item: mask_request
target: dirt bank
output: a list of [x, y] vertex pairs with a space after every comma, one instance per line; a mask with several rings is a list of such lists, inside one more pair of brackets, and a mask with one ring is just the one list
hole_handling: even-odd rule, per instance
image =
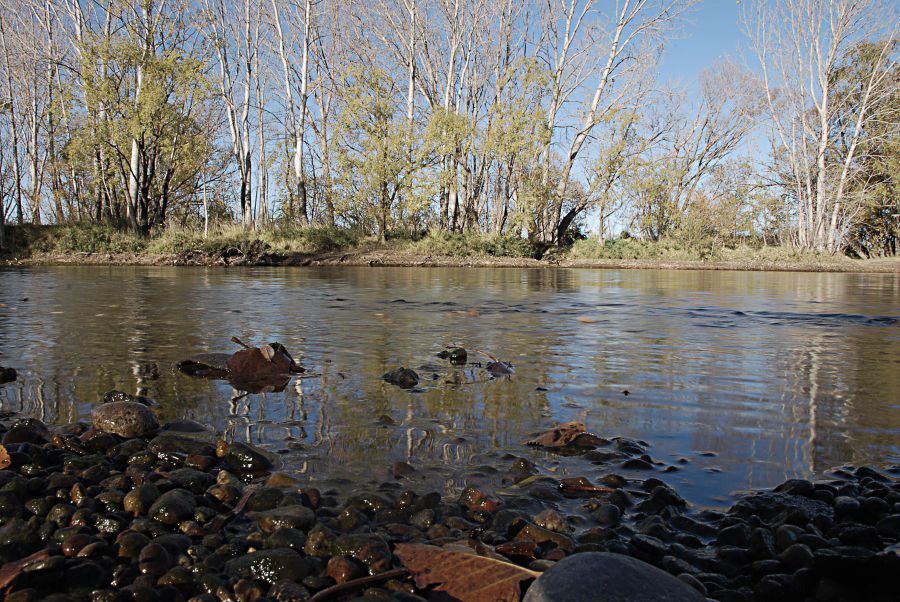
[[485, 267], [540, 268], [560, 267], [571, 268], [770, 271], [900, 273], [900, 258], [862, 260], [832, 258], [806, 262], [749, 260], [743, 261], [726, 261], [579, 259], [560, 257], [540, 260], [514, 257], [470, 257], [427, 255], [415, 255], [389, 250], [369, 250], [337, 252], [318, 254], [283, 254], [264, 251], [243, 253], [239, 248], [215, 254], [193, 251], [172, 255], [133, 253], [79, 253], [67, 254], [37, 253], [25, 258], [7, 258], [0, 261], [0, 265], [15, 266], [70, 265], [211, 266], [360, 266], [383, 267]]

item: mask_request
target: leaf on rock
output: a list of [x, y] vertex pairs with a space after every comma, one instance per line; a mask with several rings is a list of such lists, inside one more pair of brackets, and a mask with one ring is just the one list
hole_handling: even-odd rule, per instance
[[18, 560], [5, 563], [0, 568], [0, 590], [4, 589], [14, 582], [16, 578], [20, 575], [24, 568], [35, 562], [47, 559], [50, 555], [48, 550], [44, 549], [34, 553], [29, 556]]
[[537, 446], [551, 448], [559, 448], [574, 445], [585, 447], [595, 447], [602, 444], [603, 440], [592, 433], [587, 432], [584, 423], [574, 421], [561, 424], [555, 428], [547, 431], [535, 438], [526, 442], [526, 445]]
[[0, 445], [0, 470], [8, 468], [12, 462], [10, 457], [8, 451], [4, 445]]
[[540, 573], [528, 570], [513, 564], [461, 551], [448, 551], [436, 546], [421, 544], [397, 544], [395, 550], [396, 555], [413, 576], [417, 587], [424, 588], [437, 584], [436, 589], [462, 602], [518, 602], [521, 598], [523, 583], [537, 577]]

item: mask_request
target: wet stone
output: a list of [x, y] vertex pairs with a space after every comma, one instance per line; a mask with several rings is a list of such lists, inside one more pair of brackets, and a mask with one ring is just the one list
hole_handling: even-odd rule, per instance
[[367, 575], [367, 567], [357, 560], [341, 556], [334, 556], [328, 561], [325, 574], [337, 583], [343, 583]]
[[176, 486], [187, 490], [195, 494], [201, 494], [210, 486], [215, 482], [215, 477], [207, 473], [191, 468], [181, 468], [169, 472], [168, 477]]
[[800, 543], [796, 543], [784, 550], [778, 557], [780, 561], [793, 570], [811, 567], [814, 562], [814, 558], [812, 550], [807, 546]]
[[839, 496], [834, 499], [834, 509], [837, 514], [842, 515], [854, 515], [860, 510], [860, 502], [855, 498], [847, 496]]
[[775, 531], [774, 538], [776, 549], [782, 551], [793, 545], [804, 532], [802, 529], [794, 525], [782, 525]]
[[616, 554], [589, 552], [569, 556], [546, 570], [528, 589], [522, 602], [572, 602], [597, 599], [598, 592], [603, 592], [603, 601], [608, 602], [660, 602], [665, 599], [671, 602], [702, 602], [705, 598], [688, 584], [657, 568], [636, 559]]
[[142, 549], [138, 557], [140, 574], [150, 575], [154, 577], [158, 577], [164, 574], [172, 565], [172, 560], [170, 555], [164, 547], [152, 541]]
[[261, 585], [251, 580], [245, 579], [240, 579], [234, 586], [234, 591], [237, 602], [254, 602], [264, 597], [265, 591]]
[[335, 554], [353, 558], [367, 566], [370, 574], [376, 574], [391, 569], [392, 555], [387, 543], [379, 534], [354, 534], [339, 537], [335, 540], [333, 548]]
[[136, 487], [127, 493], [123, 499], [123, 507], [125, 511], [137, 516], [143, 515], [147, 514], [153, 504], [161, 495], [157, 486], [151, 483], [146, 483]]
[[724, 529], [720, 531], [716, 539], [716, 543], [721, 546], [725, 545], [746, 547], [751, 534], [750, 528], [745, 524], [740, 523]]
[[315, 513], [310, 509], [301, 505], [289, 505], [275, 508], [271, 510], [260, 512], [248, 513], [248, 517], [257, 521], [262, 531], [266, 533], [274, 533], [278, 528], [287, 527], [304, 531], [309, 530], [315, 523]]
[[240, 473], [247, 472], [257, 474], [270, 470], [273, 466], [273, 461], [267, 453], [260, 449], [248, 444], [240, 442], [233, 442], [226, 444], [223, 440], [217, 444], [216, 451], [216, 455], [224, 459], [230, 469]]
[[162, 432], [149, 442], [146, 447], [147, 451], [156, 454], [171, 452], [180, 453], [186, 456], [193, 455], [197, 455], [214, 456], [216, 449], [204, 434], [196, 435], [192, 435], [173, 432]]
[[559, 533], [569, 533], [571, 530], [566, 521], [558, 512], [548, 508], [542, 511], [534, 517], [534, 523], [542, 528]]
[[153, 503], [148, 512], [149, 517], [164, 524], [173, 526], [182, 521], [192, 518], [196, 506], [196, 502], [193, 495], [188, 491], [181, 489], [174, 489], [163, 494]]
[[304, 602], [309, 599], [311, 595], [308, 589], [302, 585], [288, 580], [282, 580], [271, 586], [267, 596], [276, 602]]
[[593, 514], [593, 515], [601, 525], [617, 525], [621, 519], [622, 512], [618, 505], [606, 503], [608, 504], [602, 504]]
[[303, 531], [288, 527], [283, 527], [276, 530], [264, 540], [264, 544], [266, 548], [288, 548], [300, 551], [304, 549], [307, 538]]
[[32, 418], [23, 418], [16, 421], [12, 427], [3, 435], [2, 442], [5, 446], [20, 443], [25, 443], [42, 444], [48, 441], [51, 436], [49, 431], [45, 425], [39, 420]]
[[248, 577], [269, 583], [271, 585], [283, 580], [300, 581], [308, 574], [308, 567], [304, 558], [294, 550], [288, 549], [272, 549], [252, 552], [229, 561], [225, 565], [226, 573], [237, 576]]
[[278, 506], [285, 494], [281, 489], [274, 487], [262, 487], [251, 494], [247, 501], [246, 507], [247, 511], [264, 511], [271, 510]]
[[414, 388], [419, 383], [419, 376], [416, 372], [408, 368], [402, 367], [390, 371], [384, 374], [382, 378], [384, 381], [397, 386], [401, 388], [408, 389]]
[[159, 425], [154, 414], [146, 405], [132, 401], [116, 401], [110, 403], [106, 403], [95, 406], [92, 412], [92, 425], [98, 430], [107, 433], [111, 433], [128, 438], [147, 436], [158, 430]]

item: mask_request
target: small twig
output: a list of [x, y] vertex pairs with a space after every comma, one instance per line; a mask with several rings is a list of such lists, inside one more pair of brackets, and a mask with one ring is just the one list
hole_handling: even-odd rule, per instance
[[310, 598], [308, 602], [322, 602], [342, 592], [355, 589], [386, 580], [407, 575], [410, 572], [406, 569], [396, 569], [387, 572], [355, 579], [329, 587], [319, 592]]
[[473, 349], [475, 352], [489, 359], [494, 362], [499, 363], [504, 363], [499, 360], [499, 359], [492, 355], [483, 351], [477, 349]]
[[231, 336], [231, 341], [241, 346], [246, 349], [252, 349], [252, 347], [248, 345], [235, 336]]
[[252, 494], [258, 489], [254, 485], [246, 488], [245, 492], [231, 511], [220, 515], [210, 522], [207, 528], [207, 533], [215, 533], [220, 531], [229, 523], [242, 513], [244, 508]]

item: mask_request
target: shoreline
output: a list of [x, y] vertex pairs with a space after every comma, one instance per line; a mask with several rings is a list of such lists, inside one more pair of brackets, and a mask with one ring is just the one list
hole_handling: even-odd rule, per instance
[[[276, 602], [359, 600], [402, 602], [448, 599], [440, 591], [458, 592], [457, 601], [499, 599], [515, 602], [576, 602], [601, 589], [617, 599], [704, 601], [799, 599], [888, 601], [897, 593], [894, 578], [900, 566], [900, 467], [841, 466], [817, 480], [790, 479], [772, 488], [739, 493], [730, 507], [721, 511], [689, 504], [660, 474], [646, 444], [621, 437], [578, 439], [576, 452], [600, 472], [591, 479], [547, 474], [524, 457], [510, 454], [501, 487], [480, 488], [469, 483], [458, 496], [430, 490], [421, 482], [426, 470], [398, 460], [381, 484], [359, 484], [347, 491], [321, 490], [303, 476], [284, 471], [269, 451], [235, 440], [227, 441], [203, 423], [178, 419], [161, 424], [144, 399], [113, 391], [93, 406], [91, 421], [52, 426], [18, 412], [0, 411], [0, 572], [8, 601], [26, 602], [52, 598], [55, 602], [158, 600], [197, 602], [270, 600]], [[556, 429], [524, 444], [559, 449]], [[496, 586], [489, 598], [471, 592]], [[444, 572], [445, 563], [460, 568]]]
[[358, 250], [313, 254], [296, 253], [284, 254], [269, 252], [244, 254], [238, 249], [233, 249], [233, 253], [212, 254], [199, 251], [192, 251], [176, 254], [96, 253], [38, 253], [25, 257], [0, 258], [0, 266], [15, 267], [88, 265], [105, 266], [187, 266], [210, 267], [306, 267], [347, 266], [351, 267], [526, 268], [540, 269], [553, 268], [596, 269], [782, 272], [862, 273], [900, 274], [900, 258], [891, 258], [862, 260], [844, 259], [815, 262], [767, 261], [752, 259], [744, 261], [653, 260], [645, 259], [576, 259], [556, 258], [540, 260], [520, 257], [417, 255], [387, 250]]
[[[639, 590], [628, 591], [639, 578], [654, 584], [640, 599], [717, 600], [892, 600], [900, 561], [900, 465], [881, 471], [863, 466], [833, 469], [823, 480], [790, 479], [773, 489], [742, 493], [725, 513], [691, 506], [648, 468], [643, 478], [622, 478], [615, 467], [650, 462], [642, 444], [626, 439], [597, 439], [583, 457], [606, 468], [596, 487], [584, 477], [561, 478], [542, 473], [524, 457], [511, 457], [506, 472], [514, 494], [468, 487], [457, 498], [416, 489], [418, 469], [404, 462], [394, 463], [393, 478], [376, 487], [345, 493], [320, 490], [285, 472], [277, 472], [269, 453], [246, 443], [224, 440], [200, 423], [179, 419], [160, 426], [149, 407], [120, 394], [119, 401], [95, 404], [91, 422], [54, 426], [10, 412], [0, 414], [0, 563], [8, 600], [29, 602], [54, 596], [56, 602], [99, 600], [271, 600], [277, 602], [344, 600], [348, 594], [382, 602], [428, 600], [437, 591], [418, 580], [450, 560], [468, 563], [451, 578], [468, 586], [467, 571], [478, 573], [478, 586], [508, 578], [506, 571], [521, 571], [526, 602], [583, 600], [568, 591], [590, 591], [592, 580], [604, 580], [603, 588], [625, 589], [624, 599], [634, 599]], [[581, 506], [574, 516], [558, 513], [555, 501], [575, 497]], [[610, 561], [622, 566], [623, 572], [602, 570]]]

